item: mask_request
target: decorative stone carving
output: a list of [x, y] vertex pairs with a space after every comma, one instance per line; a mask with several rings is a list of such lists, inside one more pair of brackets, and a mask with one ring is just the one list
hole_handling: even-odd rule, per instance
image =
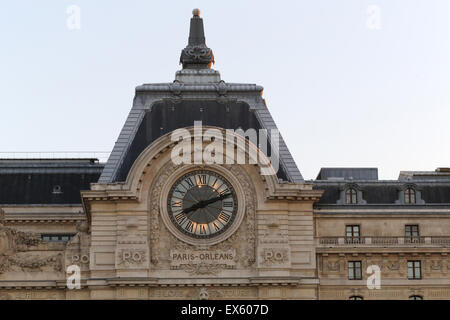
[[199, 293], [199, 299], [202, 300], [208, 300], [209, 298], [209, 294], [207, 289], [205, 288], [201, 288], [200, 292]]
[[243, 169], [236, 165], [226, 165], [225, 167], [239, 180], [244, 190], [246, 202], [245, 204], [246, 208], [245, 221], [246, 225], [245, 236], [247, 244], [248, 244], [245, 255], [245, 263], [247, 267], [251, 266], [255, 263], [256, 259], [256, 200], [254, 195], [256, 194], [253, 184], [248, 176]]
[[[49, 253], [48, 246], [50, 245], [42, 241], [38, 233], [36, 233], [19, 231], [12, 228], [4, 227], [4, 223], [0, 223], [0, 274], [11, 271], [20, 271], [18, 270], [29, 272], [42, 271], [45, 269], [49, 269], [53, 271], [62, 271], [63, 267], [62, 259], [63, 255], [62, 253]], [[0, 221], [4, 221], [4, 213], [1, 213]]]
[[386, 268], [392, 271], [399, 271], [400, 269], [400, 261], [398, 260], [396, 261], [386, 261]]
[[44, 243], [38, 234], [29, 232], [24, 232], [16, 230], [11, 228], [5, 227], [2, 224], [0, 227], [0, 256], [12, 255], [17, 252], [26, 251], [30, 250], [32, 248]]
[[342, 271], [340, 269], [340, 261], [328, 261], [327, 265], [328, 271], [334, 272], [338, 272]]
[[258, 288], [254, 287], [233, 287], [229, 288], [217, 287], [185, 288], [187, 287], [162, 288], [159, 287], [150, 289], [149, 294], [149, 299], [177, 299], [190, 300], [206, 298], [210, 300], [217, 299], [254, 299], [258, 298]]
[[289, 248], [283, 247], [273, 248], [269, 248], [259, 248], [259, 266], [262, 267], [281, 267], [281, 266], [285, 267], [289, 265], [290, 261], [290, 253]]
[[149, 224], [149, 236], [151, 259], [151, 264], [157, 265], [159, 261], [160, 251], [160, 212], [159, 201], [161, 196], [161, 192], [164, 185], [168, 178], [180, 165], [174, 165], [171, 160], [160, 172], [156, 178], [155, 177], [155, 182], [150, 192], [151, 196]]
[[43, 271], [44, 267], [50, 267], [52, 271], [63, 272], [62, 253], [59, 253], [45, 257], [42, 257], [42, 254], [25, 254], [27, 255], [21, 254], [17, 254], [10, 256], [6, 256], [0, 257], [0, 274], [4, 273], [8, 271], [19, 271], [30, 272]]
[[123, 249], [119, 249], [117, 252], [117, 264], [118, 266], [123, 265], [126, 267], [141, 267], [147, 260], [147, 254], [145, 250], [137, 250]]
[[70, 265], [76, 265], [80, 267], [81, 271], [89, 271], [90, 253], [90, 240], [91, 238], [88, 232], [89, 228], [86, 221], [79, 221], [77, 224], [77, 232], [75, 236], [68, 242], [66, 246], [65, 257], [65, 261], [66, 267]]
[[[229, 165], [223, 165], [241, 184], [244, 193], [245, 205], [245, 212], [243, 220], [238, 229], [232, 235], [222, 242], [211, 245], [207, 245], [201, 249], [206, 249], [212, 252], [234, 248], [236, 253], [232, 260], [235, 262], [239, 261], [243, 266], [250, 266], [254, 264], [255, 260], [256, 235], [255, 228], [256, 206], [255, 192], [252, 184], [244, 169], [237, 166]], [[161, 247], [160, 240], [163, 230], [161, 229], [162, 221], [161, 222], [160, 200], [163, 188], [166, 184], [169, 177], [182, 166], [169, 162], [161, 169], [154, 182], [150, 190], [149, 229], [149, 236], [151, 263], [155, 265], [161, 262]], [[192, 264], [183, 264], [177, 267], [186, 271], [192, 274], [214, 274], [222, 269], [231, 267], [231, 264], [201, 262]], [[164, 228], [164, 233], [170, 242], [170, 248], [176, 248], [179, 250], [188, 250], [184, 253], [187, 253], [191, 250], [195, 250], [199, 249], [192, 245], [186, 244], [175, 237]], [[164, 256], [163, 260], [170, 262], [171, 253], [167, 252]]]
[[442, 271], [442, 261], [440, 260], [432, 260], [428, 262], [430, 263], [429, 264], [430, 272], [438, 271]]

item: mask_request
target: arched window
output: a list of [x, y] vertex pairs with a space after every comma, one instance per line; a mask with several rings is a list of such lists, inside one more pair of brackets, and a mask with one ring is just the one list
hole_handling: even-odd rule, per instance
[[357, 202], [357, 191], [353, 188], [348, 188], [346, 191], [346, 203], [349, 204], [356, 204]]
[[407, 204], [412, 204], [416, 203], [416, 191], [412, 188], [406, 188], [404, 192], [404, 202]]
[[362, 296], [354, 295], [355, 296], [351, 296], [350, 295], [349, 300], [363, 300], [363, 297]]
[[413, 295], [409, 297], [409, 300], [423, 300], [423, 297], [419, 295]]

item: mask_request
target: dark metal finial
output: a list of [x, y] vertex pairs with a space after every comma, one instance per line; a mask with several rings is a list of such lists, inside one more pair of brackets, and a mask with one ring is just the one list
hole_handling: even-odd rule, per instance
[[203, 20], [200, 16], [200, 9], [195, 9], [192, 11], [193, 15], [190, 22], [190, 30], [188, 44], [186, 48], [182, 50], [180, 58], [180, 62], [183, 66], [183, 69], [201, 69], [210, 68], [212, 63], [214, 63], [214, 57], [211, 49], [206, 46], [204, 32]]

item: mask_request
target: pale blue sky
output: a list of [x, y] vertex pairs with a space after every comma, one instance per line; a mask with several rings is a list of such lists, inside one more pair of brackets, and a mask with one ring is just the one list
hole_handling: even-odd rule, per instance
[[[265, 86], [264, 94], [270, 110], [305, 179], [315, 178], [320, 168], [328, 166], [377, 166], [382, 179], [396, 179], [400, 170], [433, 170], [439, 166], [450, 166], [450, 0], [385, 0], [231, 1], [171, 1], [51, 0], [30, 1], [17, 0], [0, 3], [0, 151], [111, 151], [131, 107], [135, 86], [145, 83], [173, 81], [178, 65], [180, 51], [187, 43], [189, 21], [192, 8], [200, 7], [204, 21], [207, 43], [214, 51], [216, 64], [213, 68], [220, 71], [224, 81], [256, 83]], [[66, 8], [73, 3], [81, 8], [81, 30], [68, 30]], [[381, 10], [381, 30], [373, 30], [366, 26], [368, 5], [377, 5]]]

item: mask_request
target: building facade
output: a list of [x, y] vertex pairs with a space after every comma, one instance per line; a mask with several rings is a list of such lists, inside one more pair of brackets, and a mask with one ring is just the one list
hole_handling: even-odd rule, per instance
[[450, 247], [450, 170], [443, 168], [429, 172], [401, 172], [397, 181], [380, 181], [376, 168], [323, 168], [315, 180], [305, 181], [281, 136], [262, 96], [263, 87], [253, 84], [228, 83], [221, 80], [219, 71], [211, 69], [214, 59], [212, 50], [206, 46], [202, 21], [198, 10], [194, 10], [190, 25], [189, 41], [180, 58], [181, 67], [172, 83], [145, 84], [137, 87], [132, 108], [106, 164], [94, 159], [0, 159], [0, 299], [450, 299], [450, 259], [446, 257]]

